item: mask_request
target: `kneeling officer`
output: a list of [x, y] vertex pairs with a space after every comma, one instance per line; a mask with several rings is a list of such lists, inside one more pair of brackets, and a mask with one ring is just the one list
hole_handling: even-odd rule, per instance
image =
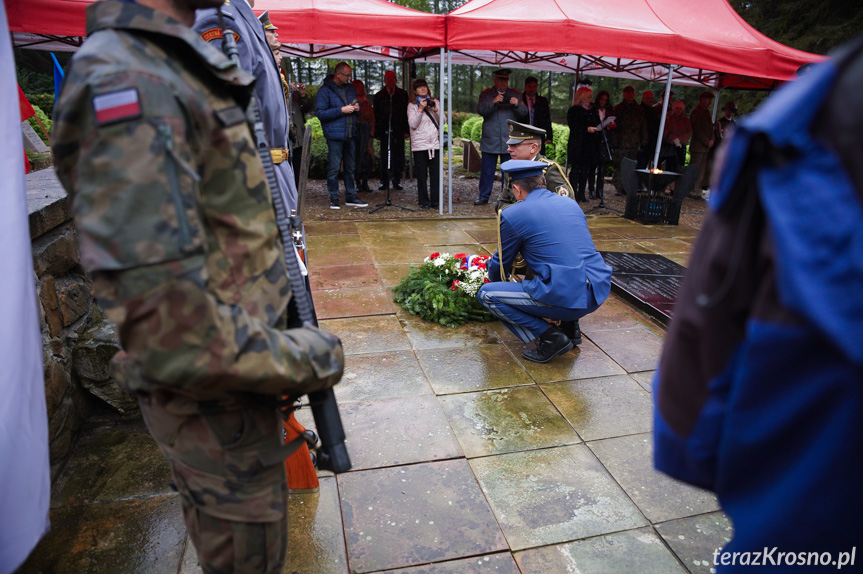
[[[519, 202], [500, 212], [501, 249], [488, 262], [488, 274], [491, 281], [482, 287], [478, 294], [479, 301], [525, 343], [536, 341], [536, 348], [524, 351], [523, 357], [531, 361], [544, 363], [570, 350], [574, 344], [560, 328], [551, 323], [561, 321], [574, 321], [596, 310], [609, 294], [612, 271], [596, 250], [588, 229], [586, 218], [578, 203], [549, 191], [542, 171], [548, 167], [545, 163], [527, 160], [511, 160], [501, 164], [501, 170], [511, 178], [513, 194]], [[521, 253], [535, 276], [520, 283], [506, 281], [517, 253]]]

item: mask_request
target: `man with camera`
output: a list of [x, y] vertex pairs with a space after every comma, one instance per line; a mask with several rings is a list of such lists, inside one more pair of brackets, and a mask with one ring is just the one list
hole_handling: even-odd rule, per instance
[[482, 152], [478, 199], [474, 201], [474, 205], [483, 205], [488, 204], [494, 182], [495, 172], [499, 161], [503, 162], [509, 159], [506, 142], [509, 136], [508, 120], [524, 122], [529, 119], [527, 106], [522, 101], [520, 92], [509, 87], [509, 78], [511, 73], [510, 69], [499, 69], [494, 74], [494, 87], [484, 90], [479, 96], [477, 111], [483, 117], [483, 121], [480, 151]]
[[340, 379], [344, 364], [341, 343], [335, 336], [312, 327], [286, 328], [292, 296], [284, 245], [277, 226], [274, 199], [252, 133], [250, 102], [254, 103], [254, 78], [190, 30], [197, 8], [218, 7], [222, 0], [142, 0], [123, 2], [105, 0], [87, 7], [87, 40], [72, 59], [55, 112], [52, 140], [57, 175], [70, 196], [80, 240], [81, 264], [92, 275], [94, 292], [107, 318], [116, 324], [123, 350], [114, 357], [114, 376], [137, 397], [148, 429], [171, 466], [173, 486], [178, 490], [187, 529], [205, 572], [282, 573], [287, 545], [286, 482], [281, 417], [275, 398], [327, 389]]
[[[500, 248], [488, 262], [488, 277], [491, 282], [484, 285], [477, 294], [480, 303], [503, 322], [508, 329], [525, 343], [536, 341], [536, 348], [524, 351], [523, 358], [543, 364], [573, 348], [573, 342], [563, 329], [549, 322], [575, 321], [595, 310], [609, 296], [611, 271], [595, 248], [587, 224], [586, 218], [578, 203], [547, 190], [544, 172], [546, 163], [526, 160], [511, 160], [501, 164], [501, 170], [510, 177], [517, 203], [500, 212]], [[520, 282], [506, 281], [519, 252], [534, 274]]]

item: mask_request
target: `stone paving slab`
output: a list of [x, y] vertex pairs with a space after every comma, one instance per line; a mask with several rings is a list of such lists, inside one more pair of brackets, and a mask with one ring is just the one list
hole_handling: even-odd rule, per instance
[[340, 337], [343, 343], [345, 355], [405, 350], [411, 350], [410, 342], [402, 329], [398, 319], [393, 315], [324, 320], [320, 321], [320, 328], [331, 332]]
[[588, 446], [649, 520], [654, 523], [717, 511], [719, 507], [718, 501], [712, 493], [683, 483], [655, 470], [653, 466], [653, 447], [652, 434], [647, 433], [590, 442]]
[[313, 235], [309, 234], [307, 238], [307, 244], [310, 256], [320, 250], [328, 250], [350, 248], [364, 247], [365, 245], [358, 234], [330, 235]]
[[716, 549], [721, 548], [730, 541], [733, 535], [733, 526], [727, 516], [722, 511], [708, 514], [671, 521], [655, 526], [658, 532], [692, 574], [715, 574], [716, 569], [713, 564], [713, 554]]
[[318, 267], [350, 265], [366, 265], [374, 263], [371, 251], [366, 246], [342, 247], [325, 247], [309, 253], [310, 265]]
[[586, 446], [578, 445], [538, 450], [473, 459], [470, 464], [512, 549], [517, 550], [571, 541], [647, 525], [647, 521]]
[[504, 343], [507, 347], [537, 383], [542, 383], [573, 380], [614, 375], [625, 373], [624, 369], [616, 363], [598, 347], [585, 338], [582, 344], [569, 352], [545, 364], [534, 363], [523, 358], [522, 354], [526, 349], [533, 348], [534, 344], [525, 344], [518, 341], [508, 341]]
[[639, 433], [649, 432], [652, 427], [652, 396], [626, 374], [614, 376], [542, 385], [541, 388], [555, 406], [575, 429], [583, 440], [587, 441]]
[[441, 395], [535, 384], [533, 380], [505, 346], [498, 344], [489, 344], [457, 348], [435, 349], [417, 351], [416, 355], [435, 393]]
[[414, 232], [412, 238], [421, 244], [427, 246], [466, 244], [472, 244], [476, 243], [472, 232], [467, 232], [461, 229], [453, 229], [444, 231], [430, 231]]
[[501, 553], [451, 561], [442, 563], [426, 565], [395, 570], [387, 570], [385, 574], [507, 574], [521, 574], [511, 553]]
[[376, 265], [388, 265], [401, 264], [407, 262], [421, 264], [426, 257], [432, 252], [436, 250], [422, 245], [411, 244], [405, 245], [403, 242], [401, 245], [394, 247], [387, 246], [383, 247], [369, 247], [368, 249]]
[[[380, 265], [376, 266], [381, 278], [383, 285], [392, 293], [391, 289], [399, 284], [404, 277], [409, 273], [411, 265], [407, 263], [401, 263], [403, 264], [387, 265]], [[422, 262], [418, 262], [414, 265], [418, 265]]]
[[402, 314], [399, 319], [405, 333], [414, 349], [432, 349], [452, 347], [462, 347], [498, 343], [499, 338], [491, 323], [472, 322], [455, 329], [426, 321], [416, 316], [408, 314]]
[[355, 472], [338, 477], [350, 567], [353, 572], [360, 573], [399, 568], [508, 550], [506, 541], [466, 461], [463, 459]]
[[347, 438], [346, 443], [354, 470], [358, 470], [462, 457], [462, 450], [435, 396], [412, 396], [366, 402], [351, 402], [340, 405], [340, 413]]
[[642, 372], [630, 373], [630, 376], [643, 388], [647, 391], [651, 393], [653, 392], [653, 379], [656, 371], [644, 371]]
[[580, 319], [579, 323], [583, 333], [589, 335], [597, 331], [623, 329], [633, 327], [644, 324], [645, 318], [624, 302], [612, 295], [602, 304], [598, 310]]
[[591, 340], [628, 372], [636, 372], [655, 369], [660, 357], [663, 341], [663, 336], [658, 328], [652, 327], [645, 324], [640, 324], [629, 328], [618, 330], [592, 331], [589, 336]]
[[580, 439], [567, 422], [536, 386], [530, 386], [439, 397], [440, 403], [465, 453], [467, 458], [579, 443]]
[[347, 360], [342, 380], [334, 389], [337, 400], [340, 404], [353, 401], [363, 401], [434, 394], [415, 354], [411, 351], [395, 351], [352, 356]]
[[651, 528], [641, 528], [569, 543], [518, 552], [515, 557], [522, 574], [576, 573], [619, 573], [628, 572], [642, 574], [686, 574], [686, 570], [682, 567], [662, 541]]
[[313, 291], [319, 290], [381, 286], [382, 282], [381, 277], [376, 267], [370, 263], [365, 265], [346, 265], [321, 267], [313, 266], [309, 271], [310, 284]]
[[367, 287], [331, 289], [314, 291], [313, 296], [318, 320], [325, 319], [357, 317], [369, 315], [389, 315], [395, 312], [395, 307], [390, 290], [378, 285]]
[[294, 574], [343, 574], [348, 571], [347, 556], [343, 533], [343, 529], [336, 478], [321, 478], [320, 489], [318, 493], [289, 494], [288, 499], [289, 532], [288, 551], [285, 571]]
[[60, 508], [51, 512], [51, 530], [36, 547], [28, 560], [19, 570], [19, 574], [46, 572], [67, 572], [79, 574], [127, 574], [131, 572], [144, 572], [156, 574], [173, 574], [178, 571], [184, 547], [186, 534], [179, 495], [172, 495]]
[[51, 502], [51, 508], [81, 505], [99, 502], [173, 494], [169, 486], [171, 479], [169, 466], [143, 424], [121, 426], [117, 428], [93, 428], [80, 438], [63, 474], [54, 485]]
[[359, 233], [357, 223], [349, 221], [318, 221], [316, 222], [305, 222], [304, 226], [307, 236], [311, 237], [325, 235], [342, 235], [355, 234]]
[[382, 234], [409, 234], [412, 230], [405, 222], [399, 221], [371, 221], [367, 222], [358, 222], [355, 224], [359, 233], [375, 235]]

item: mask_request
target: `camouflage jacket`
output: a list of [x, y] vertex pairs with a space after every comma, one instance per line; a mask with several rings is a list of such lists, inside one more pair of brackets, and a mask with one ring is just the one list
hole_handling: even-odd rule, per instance
[[[534, 161], [540, 161], [547, 164], [545, 171], [546, 181], [546, 188], [554, 193], [574, 199], [575, 195], [572, 187], [562, 168], [555, 162], [546, 158], [539, 154]], [[512, 204], [517, 202], [512, 190], [512, 183], [510, 177], [506, 174], [503, 175], [502, 190], [498, 200], [495, 205], [496, 212]]]
[[186, 27], [163, 14], [134, 3], [102, 1], [87, 8], [87, 41], [73, 58], [57, 105], [52, 137], [57, 175], [72, 198], [83, 266], [92, 274], [95, 292], [108, 318], [116, 323], [126, 358], [127, 387], [134, 391], [160, 391], [192, 401], [210, 401], [229, 408], [246, 393], [271, 395], [300, 394], [334, 385], [344, 368], [341, 344], [335, 336], [313, 328], [283, 329], [290, 290], [271, 197], [250, 131], [247, 106], [252, 96], [252, 78]]

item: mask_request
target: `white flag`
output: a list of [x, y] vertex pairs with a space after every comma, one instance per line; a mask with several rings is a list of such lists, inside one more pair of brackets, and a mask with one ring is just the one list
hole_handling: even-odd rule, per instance
[[16, 74], [4, 3], [0, 1], [0, 103], [0, 140], [3, 150], [0, 154], [0, 233], [2, 249], [0, 256], [0, 574], [11, 573], [20, 566], [49, 527], [50, 473], [48, 446], [48, 427], [44, 386], [40, 329], [38, 320], [24, 179], [23, 146], [19, 111]]

